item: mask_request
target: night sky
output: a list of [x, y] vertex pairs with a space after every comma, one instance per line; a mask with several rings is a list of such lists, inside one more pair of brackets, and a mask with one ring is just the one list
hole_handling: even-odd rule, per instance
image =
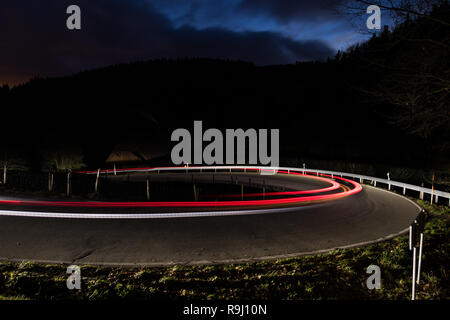
[[[334, 56], [338, 49], [344, 49], [368, 36], [359, 33], [348, 16], [339, 11], [342, 0], [316, 0], [312, 1], [292, 0], [83, 0], [2, 0], [0, 7], [0, 83], [17, 84], [35, 76], [59, 76], [116, 63], [162, 58], [204, 57], [246, 60], [261, 65], [294, 63], [300, 61], [321, 60]], [[82, 14], [82, 30], [72, 32], [66, 28], [66, 8], [73, 3], [81, 7]]]

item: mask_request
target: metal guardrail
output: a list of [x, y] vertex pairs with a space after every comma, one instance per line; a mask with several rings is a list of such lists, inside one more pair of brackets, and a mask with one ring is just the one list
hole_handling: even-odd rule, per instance
[[405, 194], [407, 190], [413, 190], [419, 192], [420, 199], [423, 199], [424, 194], [428, 194], [434, 197], [433, 202], [437, 203], [440, 197], [445, 198], [449, 200], [449, 207], [450, 205], [450, 193], [438, 190], [432, 190], [431, 188], [427, 188], [397, 181], [369, 176], [350, 173], [332, 171], [312, 169], [304, 169], [305, 171], [310, 172], [326, 174], [333, 176], [335, 175], [340, 176], [349, 177], [353, 179], [359, 179], [361, 184], [365, 181], [370, 181], [375, 186], [379, 183], [387, 185], [389, 190], [394, 186], [399, 187], [403, 189], [403, 194]]
[[[428, 194], [433, 197], [433, 202], [437, 203], [440, 197], [448, 199], [448, 204], [450, 207], [450, 193], [438, 190], [432, 190], [432, 189], [392, 180], [357, 174], [317, 169], [302, 168], [282, 167], [249, 166], [190, 166], [188, 167], [166, 167], [121, 169], [117, 169], [117, 173], [126, 172], [150, 172], [173, 171], [188, 171], [199, 170], [200, 172], [204, 170], [226, 170], [231, 172], [233, 170], [247, 170], [247, 169], [259, 171], [273, 171], [275, 172], [279, 170], [300, 172], [305, 173], [326, 174], [332, 177], [336, 176], [349, 178], [359, 180], [360, 183], [364, 183], [364, 181], [370, 181], [376, 188], [377, 184], [386, 184], [391, 191], [392, 186], [398, 187], [403, 189], [403, 193], [405, 196], [407, 190], [411, 190], [419, 192], [419, 197], [423, 200], [424, 195]], [[101, 170], [100, 173], [113, 173], [112, 169], [108, 170]], [[92, 174], [97, 173], [97, 171], [90, 172], [86, 172], [84, 173]]]

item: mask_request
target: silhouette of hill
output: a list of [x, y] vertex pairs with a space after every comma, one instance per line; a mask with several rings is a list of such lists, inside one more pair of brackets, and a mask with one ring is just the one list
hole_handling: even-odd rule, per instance
[[[402, 146], [416, 145], [416, 141], [405, 144], [405, 135], [384, 123], [382, 118], [373, 109], [362, 107], [359, 103], [361, 95], [348, 84], [354, 81], [350, 68], [334, 63], [300, 63], [296, 65], [258, 67], [248, 63], [202, 59], [188, 59], [176, 61], [161, 60], [119, 65], [85, 72], [63, 78], [35, 79], [10, 91], [4, 112], [5, 122], [2, 127], [8, 134], [9, 144], [29, 146], [38, 152], [41, 145], [51, 143], [75, 144], [86, 147], [90, 164], [104, 161], [113, 147], [119, 140], [136, 136], [148, 135], [149, 145], [154, 140], [170, 142], [170, 132], [176, 128], [182, 127], [192, 130], [193, 120], [203, 120], [204, 128], [280, 128], [281, 153], [295, 153], [311, 157], [375, 159], [379, 150], [395, 152], [394, 160], [403, 152]], [[152, 120], [142, 114], [148, 114]]]

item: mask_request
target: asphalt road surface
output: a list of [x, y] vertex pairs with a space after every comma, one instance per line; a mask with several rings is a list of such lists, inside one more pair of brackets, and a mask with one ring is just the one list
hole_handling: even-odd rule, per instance
[[[149, 265], [227, 263], [279, 258], [326, 251], [336, 248], [360, 245], [389, 238], [405, 231], [420, 211], [420, 207], [408, 199], [387, 191], [371, 187], [365, 186], [360, 193], [332, 201], [317, 202], [293, 208], [288, 211], [275, 211], [271, 213], [162, 219], [73, 219], [7, 216], [0, 213], [0, 259], [12, 261], [28, 260], [44, 262], [87, 264], [126, 265]], [[318, 185], [322, 187], [328, 185], [321, 182], [311, 182], [308, 188]]]

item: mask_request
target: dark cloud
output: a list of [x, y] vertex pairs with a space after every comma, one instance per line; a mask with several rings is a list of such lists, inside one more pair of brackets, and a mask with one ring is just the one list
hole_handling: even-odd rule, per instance
[[239, 59], [252, 61], [258, 64], [276, 64], [291, 63], [297, 60], [311, 60], [324, 58], [333, 54], [329, 46], [320, 41], [295, 41], [273, 32], [235, 32], [217, 28], [198, 30], [188, 27], [174, 28], [169, 19], [157, 12], [145, 0], [77, 0], [82, 12], [82, 31], [69, 31], [66, 27], [66, 8], [74, 2], [64, 0], [56, 1], [48, 0], [20, 1], [2, 0], [0, 15], [0, 83], [22, 81], [37, 75], [42, 76], [62, 75], [109, 64], [163, 57], [173, 58], [190, 56]]
[[239, 4], [238, 8], [249, 13], [263, 14], [267, 16], [271, 16], [279, 21], [288, 22], [300, 18], [310, 20], [315, 20], [333, 17], [337, 17], [337, 9], [343, 2], [343, 0], [265, 0], [244, 0]]

